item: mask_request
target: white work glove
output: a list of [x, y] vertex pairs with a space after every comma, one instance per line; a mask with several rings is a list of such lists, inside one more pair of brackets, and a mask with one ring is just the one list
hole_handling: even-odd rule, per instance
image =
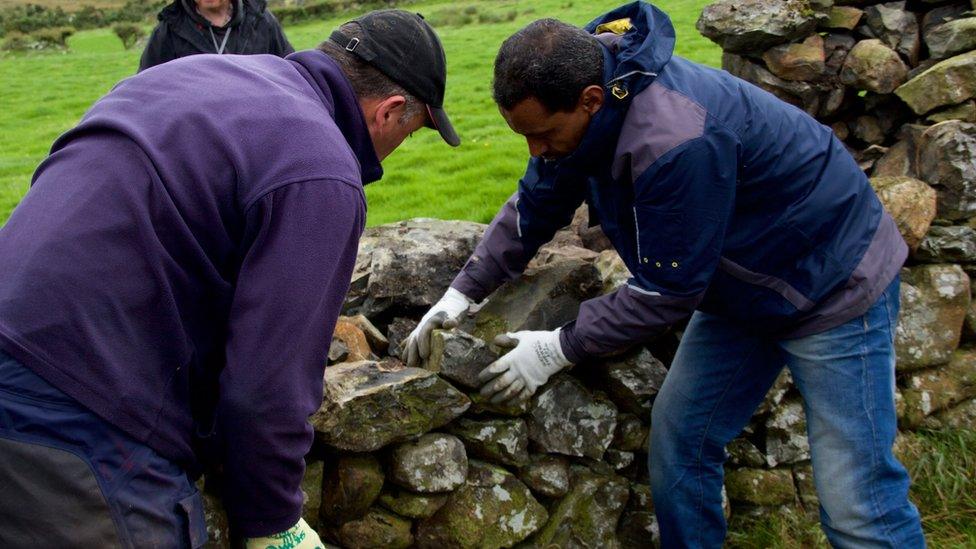
[[246, 549], [324, 549], [324, 545], [316, 531], [309, 526], [302, 517], [295, 526], [283, 532], [266, 537], [246, 539]]
[[538, 388], [546, 383], [551, 376], [572, 364], [565, 356], [561, 348], [559, 337], [560, 330], [551, 331], [521, 331], [497, 336], [494, 341], [495, 346], [515, 348], [479, 372], [479, 379], [483, 384], [480, 390], [481, 395], [489, 398], [492, 403], [518, 403], [526, 400], [534, 394]]
[[408, 366], [415, 367], [428, 358], [430, 353], [430, 339], [434, 329], [451, 329], [457, 327], [460, 315], [467, 311], [473, 301], [459, 291], [453, 288], [448, 288], [442, 298], [426, 313], [417, 326], [408, 337], [401, 356]]

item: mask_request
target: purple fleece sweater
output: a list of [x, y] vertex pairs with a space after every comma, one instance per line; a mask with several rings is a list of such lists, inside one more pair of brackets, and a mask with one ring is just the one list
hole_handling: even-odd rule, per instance
[[220, 461], [226, 477], [225, 501], [233, 524], [247, 537], [270, 534], [291, 527], [301, 515], [303, 459], [314, 438], [308, 418], [321, 404], [327, 347], [348, 286], [366, 213], [362, 185], [383, 175], [350, 83], [326, 54], [308, 50], [283, 59], [273, 56], [197, 55], [155, 67], [123, 81], [91, 108], [79, 125], [59, 138], [33, 178], [32, 187], [0, 232], [0, 347], [73, 398], [196, 475], [205, 461]]

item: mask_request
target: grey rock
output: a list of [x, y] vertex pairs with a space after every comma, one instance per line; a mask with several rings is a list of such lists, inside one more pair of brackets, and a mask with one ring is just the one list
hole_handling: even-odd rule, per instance
[[360, 519], [345, 523], [339, 528], [338, 536], [342, 546], [351, 549], [372, 549], [381, 547], [385, 549], [405, 549], [413, 545], [414, 539], [411, 529], [411, 522], [408, 520], [380, 507], [373, 507]]
[[628, 467], [634, 463], [635, 459], [635, 452], [627, 452], [614, 449], [608, 449], [605, 454], [604, 459], [615, 471], [620, 471]]
[[895, 94], [908, 104], [916, 114], [920, 115], [941, 107], [959, 104], [976, 96], [976, 50], [960, 54], [937, 63], [908, 81], [895, 90]]
[[460, 438], [464, 443], [470, 455], [489, 461], [507, 465], [520, 466], [526, 464], [529, 458], [528, 449], [528, 429], [525, 421], [521, 418], [503, 419], [474, 419], [460, 418], [448, 427], [449, 431]]
[[780, 464], [793, 464], [810, 459], [810, 449], [807, 437], [805, 416], [802, 403], [796, 400], [791, 400], [781, 404], [774, 409], [766, 424], [766, 440], [767, 462], [770, 467], [774, 467]]
[[365, 362], [346, 363], [326, 368], [324, 384], [324, 400], [320, 409], [310, 419], [318, 437], [322, 442], [343, 450], [362, 452], [374, 451], [388, 444], [413, 438], [448, 423], [466, 411], [471, 403], [467, 397], [435, 374], [424, 369], [404, 367], [398, 362]]
[[418, 493], [439, 493], [453, 490], [465, 482], [468, 470], [468, 460], [464, 444], [456, 436], [439, 433], [429, 433], [422, 436], [416, 441], [403, 443], [394, 448], [392, 453], [390, 474], [391, 480], [403, 487]]
[[698, 31], [719, 45], [726, 51], [736, 53], [746, 53], [759, 51], [806, 36], [816, 28], [818, 19], [809, 2], [805, 0], [720, 0], [705, 7], [696, 25]]
[[647, 349], [642, 348], [638, 351], [630, 353], [624, 357], [606, 364], [607, 386], [610, 396], [619, 408], [645, 418], [649, 418], [654, 399], [661, 387], [667, 374], [667, 369], [662, 362], [653, 356]]
[[359, 312], [371, 318], [390, 309], [427, 308], [437, 302], [471, 254], [482, 236], [486, 225], [462, 221], [445, 221], [430, 219], [414, 219], [366, 229], [360, 241], [360, 247], [346, 308], [352, 314]]
[[903, 56], [908, 63], [914, 65], [918, 60], [921, 42], [918, 21], [914, 13], [906, 10], [904, 1], [898, 1], [870, 6], [865, 9], [865, 22], [871, 29], [876, 37]]
[[622, 477], [613, 474], [603, 475], [582, 467], [573, 466], [571, 476], [570, 491], [551, 510], [548, 522], [530, 541], [532, 546], [541, 547], [615, 547], [619, 545], [616, 529], [629, 497], [629, 482]]
[[923, 422], [923, 426], [928, 429], [954, 429], [967, 430], [971, 431], [976, 430], [976, 399], [971, 399], [960, 404], [934, 415], [926, 417]]
[[789, 369], [783, 368], [769, 390], [764, 400], [757, 409], [756, 415], [762, 415], [770, 413], [783, 402], [784, 399], [794, 385]]
[[925, 181], [935, 187], [939, 195], [938, 214], [940, 218], [951, 220], [962, 220], [976, 215], [976, 124], [953, 120], [936, 124], [924, 132], [919, 140], [918, 151], [918, 169]]
[[196, 484], [200, 491], [203, 504], [204, 517], [208, 536], [207, 547], [213, 549], [228, 549], [232, 548], [228, 516], [221, 501], [220, 496], [204, 489], [202, 479]]
[[349, 355], [349, 348], [342, 339], [334, 338], [331, 342], [328, 354], [328, 360], [330, 364], [345, 362]]
[[658, 547], [660, 543], [660, 529], [654, 513], [653, 501], [650, 486], [636, 483], [631, 485], [629, 498], [618, 527], [617, 534], [621, 549], [645, 549], [649, 547]]
[[942, 367], [912, 373], [906, 381], [906, 387], [901, 391], [905, 404], [905, 413], [902, 419], [904, 424], [911, 428], [923, 427], [927, 417], [949, 409], [972, 398], [976, 398], [976, 350], [964, 349], [954, 352], [948, 364]]
[[390, 345], [388, 351], [391, 356], [401, 356], [403, 351], [403, 346], [408, 335], [417, 327], [418, 321], [409, 318], [397, 317], [392, 320], [387, 329], [387, 339]]
[[393, 487], [382, 491], [378, 499], [379, 504], [385, 508], [401, 516], [416, 519], [422, 519], [430, 517], [435, 513], [447, 502], [448, 494], [419, 494]]
[[482, 462], [472, 461], [467, 480], [459, 489], [449, 495], [448, 500], [433, 516], [417, 523], [417, 545], [421, 548], [471, 548], [510, 547], [525, 539], [544, 525], [548, 517], [546, 509], [533, 498], [528, 488], [513, 475], [501, 468]]
[[798, 498], [804, 509], [810, 512], [816, 512], [819, 508], [819, 500], [816, 491], [813, 474], [813, 470], [811, 464], [801, 464], [793, 467], [793, 472], [794, 482], [796, 486]]
[[[905, 177], [916, 178], [915, 159], [915, 148], [914, 143], [908, 140], [901, 140], [889, 147], [885, 155], [878, 160], [875, 164], [872, 173], [872, 178], [881, 177]], [[935, 205], [934, 200], [932, 206], [934, 216]]]
[[825, 59], [825, 65], [828, 73], [835, 75], [839, 73], [847, 56], [857, 42], [854, 38], [847, 34], [831, 33], [824, 39]]
[[535, 454], [530, 457], [530, 462], [519, 470], [519, 478], [534, 492], [542, 496], [553, 498], [560, 498], [568, 492], [570, 480], [568, 459], [562, 456], [545, 454]]
[[339, 525], [363, 517], [379, 495], [384, 483], [384, 475], [382, 467], [376, 457], [370, 454], [343, 454], [329, 460], [324, 472], [324, 479], [321, 487], [320, 504], [320, 516], [326, 524]]
[[901, 311], [896, 331], [895, 345], [898, 371], [907, 371], [947, 363], [960, 342], [962, 326], [970, 304], [970, 280], [962, 268], [956, 265], [923, 265], [902, 270], [900, 295]]
[[976, 262], [976, 230], [968, 226], [936, 226], [930, 228], [913, 256], [918, 261], [933, 263], [967, 263]]
[[848, 54], [840, 71], [840, 79], [842, 83], [860, 90], [865, 90], [881, 94], [888, 94], [907, 81], [908, 67], [895, 51], [877, 39], [869, 39], [858, 42]]
[[600, 273], [592, 263], [578, 259], [568, 259], [526, 271], [520, 278], [505, 284], [490, 296], [489, 301], [477, 312], [473, 329], [466, 325], [461, 326], [465, 331], [485, 341], [492, 341], [496, 335], [506, 332], [524, 330], [553, 330], [576, 318], [581, 302], [599, 295], [602, 288]]
[[480, 387], [478, 375], [483, 369], [499, 358], [499, 352], [480, 339], [458, 330], [447, 331], [439, 330], [433, 332], [431, 339], [431, 349], [429, 358], [424, 367], [466, 388], [473, 389]]
[[726, 450], [729, 456], [729, 460], [732, 465], [743, 467], [761, 468], [766, 466], [767, 462], [765, 457], [753, 443], [746, 439], [742, 438], [736, 438], [727, 445]]
[[970, 50], [976, 49], [976, 17], [968, 17], [947, 22], [933, 27], [925, 32], [925, 41], [932, 58], [943, 59]]
[[613, 403], [598, 393], [593, 395], [577, 380], [567, 375], [559, 375], [542, 389], [534, 399], [528, 420], [530, 440], [545, 452], [597, 459], [601, 459], [612, 440], [616, 424], [617, 410]]
[[854, 30], [858, 25], [865, 11], [852, 6], [832, 6], [829, 11], [827, 20], [820, 23], [820, 28], [831, 29]]
[[637, 416], [630, 413], [619, 413], [617, 423], [611, 447], [617, 450], [635, 452], [648, 451], [644, 443], [648, 439], [649, 427]]
[[734, 75], [752, 83], [776, 96], [782, 100], [804, 110], [814, 116], [820, 109], [820, 94], [818, 89], [804, 82], [787, 81], [776, 76], [767, 69], [743, 56], [738, 55], [725, 51], [722, 57], [722, 68]]
[[976, 123], [976, 101], [972, 100], [966, 102], [933, 112], [926, 116], [926, 121], [933, 124], [953, 120], [958, 120], [971, 123]]

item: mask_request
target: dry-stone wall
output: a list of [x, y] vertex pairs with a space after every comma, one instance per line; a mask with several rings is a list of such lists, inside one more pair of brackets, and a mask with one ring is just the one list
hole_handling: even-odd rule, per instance
[[[899, 424], [903, 432], [923, 428], [973, 428], [976, 423], [976, 354], [976, 303], [972, 298], [971, 276], [976, 273], [976, 4], [966, 0], [919, 0], [884, 2], [873, 0], [721, 0], [704, 8], [697, 28], [724, 49], [723, 68], [815, 116], [841, 139], [865, 170], [882, 202], [895, 219], [912, 252], [902, 274], [901, 313], [896, 335]], [[801, 399], [784, 373], [744, 436], [728, 447], [730, 458], [726, 485], [734, 512], [761, 512], [793, 505], [816, 510]]]
[[[589, 228], [583, 211], [540, 252], [522, 278], [503, 287], [456, 330], [435, 332], [431, 359], [421, 368], [407, 368], [395, 357], [420, 316], [439, 298], [483, 234], [483, 224], [417, 219], [366, 230], [343, 317], [336, 328], [324, 380], [324, 403], [312, 418], [317, 440], [307, 459], [305, 517], [329, 543], [345, 547], [647, 547], [657, 536], [646, 470], [650, 412], [678, 342], [679, 330], [626, 354], [577, 367], [554, 378], [524, 407], [498, 407], [477, 396], [477, 372], [499, 356], [491, 338], [504, 330], [556, 328], [574, 317], [581, 302], [619, 287], [630, 274], [598, 228]], [[976, 22], [968, 2], [874, 2], [865, 0], [723, 0], [704, 9], [698, 28], [725, 49], [724, 68], [818, 117], [844, 141], [865, 170], [913, 251], [902, 277], [902, 310], [897, 332], [899, 418], [902, 429], [974, 426], [976, 417], [976, 333], [970, 278], [976, 263]], [[726, 486], [729, 513], [746, 515], [784, 509], [817, 510], [802, 402], [787, 372], [783, 372], [743, 435], [730, 444]], [[226, 521], [216, 497], [208, 493], [208, 522], [213, 546], [227, 546]]]

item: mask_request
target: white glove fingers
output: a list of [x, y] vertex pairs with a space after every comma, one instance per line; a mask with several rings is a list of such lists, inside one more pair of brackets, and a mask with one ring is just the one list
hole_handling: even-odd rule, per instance
[[498, 404], [509, 400], [520, 393], [525, 389], [525, 382], [520, 378], [516, 378], [509, 386], [495, 393], [493, 397], [490, 400], [491, 403]]
[[517, 334], [513, 333], [504, 333], [496, 336], [493, 341], [494, 344], [500, 347], [507, 348], [513, 348], [517, 346], [520, 341], [516, 338]]
[[506, 389], [519, 378], [518, 373], [508, 370], [482, 386], [479, 392], [484, 397], [491, 398], [497, 393]]
[[503, 404], [506, 406], [519, 406], [530, 399], [533, 395], [535, 391], [531, 387], [526, 386], [515, 396]]
[[418, 335], [418, 345], [419, 355], [421, 359], [428, 359], [430, 352], [430, 338], [433, 330], [441, 327], [446, 316], [445, 312], [439, 312], [431, 317], [428, 321], [423, 324]]
[[509, 369], [509, 363], [502, 359], [500, 359], [481, 370], [478, 375], [478, 380], [483, 384], [488, 382]]

